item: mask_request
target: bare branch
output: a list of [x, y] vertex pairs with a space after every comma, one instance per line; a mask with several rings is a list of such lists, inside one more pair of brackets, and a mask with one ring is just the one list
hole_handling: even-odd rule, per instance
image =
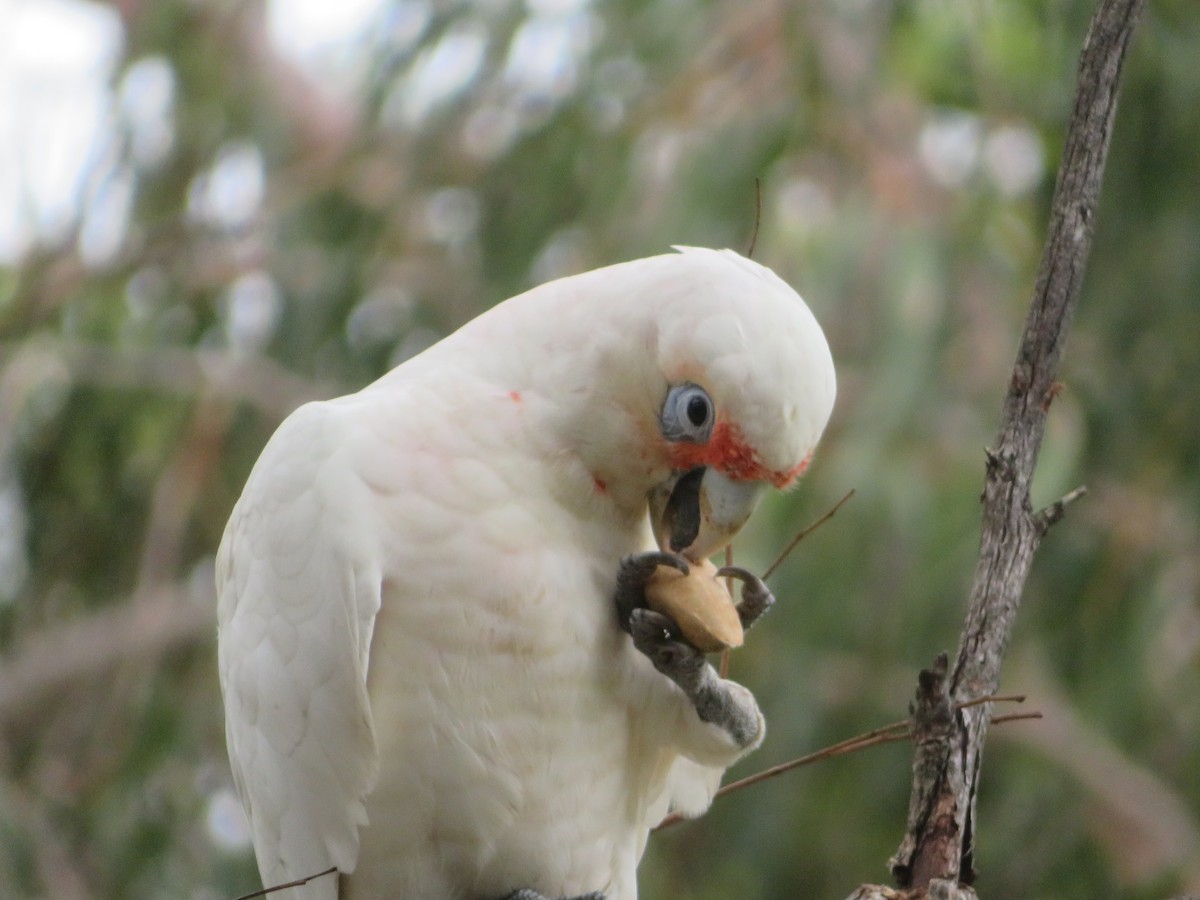
[[157, 654], [172, 647], [208, 639], [215, 631], [215, 602], [211, 597], [193, 598], [184, 586], [156, 589], [138, 604], [123, 602], [83, 618], [50, 628], [26, 638], [0, 666], [0, 724], [15, 723], [76, 681], [92, 678], [124, 660]]
[[1047, 507], [1037, 514], [1036, 519], [1037, 525], [1043, 534], [1063, 517], [1068, 506], [1086, 494], [1088, 489], [1084, 486], [1080, 486], [1069, 492], [1057, 501]]
[[921, 675], [914, 715], [916, 727], [912, 794], [906, 836], [890, 865], [900, 887], [934, 896], [934, 885], [970, 885], [974, 880], [974, 840], [976, 795], [991, 704], [954, 709], [957, 700], [994, 694], [1034, 552], [1046, 530], [1081, 492], [1075, 491], [1040, 514], [1032, 512], [1030, 490], [1050, 404], [1060, 387], [1055, 380], [1090, 250], [1103, 173], [1113, 126], [1120, 75], [1128, 44], [1145, 0], [1101, 0], [1085, 39], [1079, 66], [1075, 102], [1068, 126], [1041, 265], [1004, 404], [1000, 429], [987, 455], [980, 552], [957, 657], [951, 669], [944, 655]]
[[116, 347], [103, 344], [66, 340], [40, 340], [0, 344], [0, 371], [4, 371], [12, 361], [38, 353], [56, 365], [65, 366], [73, 382], [101, 387], [150, 390], [193, 397], [208, 390], [217, 398], [246, 402], [268, 417], [280, 420], [305, 401], [336, 396], [338, 386], [308, 381], [267, 357], [237, 354], [222, 350], [196, 350], [184, 347]]

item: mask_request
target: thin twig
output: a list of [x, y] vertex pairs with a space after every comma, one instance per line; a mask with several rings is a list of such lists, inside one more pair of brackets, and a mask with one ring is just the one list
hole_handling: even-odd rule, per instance
[[760, 224], [762, 209], [761, 182], [760, 178], [755, 177], [755, 212], [754, 225], [749, 245], [746, 254], [746, 258], [753, 258], [753, 254], [756, 246]]
[[1058, 500], [1039, 512], [1035, 518], [1040, 529], [1044, 532], [1063, 518], [1067, 507], [1087, 493], [1087, 487], [1081, 485], [1068, 493]]
[[[763, 770], [723, 786], [713, 795], [713, 800], [754, 785], [800, 767], [820, 761], [845, 755], [875, 746], [907, 740], [911, 738], [912, 719], [905, 719], [838, 742], [822, 749]], [[967, 701], [956, 706], [958, 710], [991, 702], [1024, 702], [1026, 697], [1022, 695], [992, 695]], [[1043, 718], [1041, 712], [1034, 711], [992, 717], [991, 724], [1001, 724], [1012, 721]], [[677, 812], [666, 816], [653, 830], [658, 831], [676, 824], [687, 817]]]
[[[844, 755], [869, 747], [908, 739], [908, 720], [903, 720], [845, 740], [825, 748], [745, 777], [722, 787], [713, 796], [714, 801], [718, 798], [811, 763]], [[665, 817], [653, 830], [658, 831], [683, 821], [686, 817], [677, 811]]]
[[[730, 662], [731, 650], [727, 648], [721, 652], [719, 664], [719, 674], [722, 679], [727, 678]], [[731, 568], [734, 560], [732, 543], [726, 546], [724, 553], [724, 565]], [[734, 578], [729, 577], [725, 579], [727, 591], [732, 601], [734, 598]]]
[[236, 900], [249, 900], [294, 887], [300, 887], [320, 877], [339, 872], [336, 866], [332, 866], [325, 870], [290, 882], [275, 885], [239, 896]]
[[764, 581], [771, 576], [786, 559], [802, 539], [832, 518], [838, 511], [855, 493], [855, 489], [850, 489], [836, 504], [817, 520], [796, 534], [779, 556], [767, 569], [761, 577]]
[[1023, 703], [1026, 699], [1026, 695], [988, 695], [959, 703], [956, 708], [960, 710], [991, 702], [1004, 702]]
[[1014, 721], [1025, 720], [1042, 719], [1044, 714], [1039, 711], [1030, 711], [1032, 712], [1013, 713], [995, 717], [991, 720], [991, 724], [995, 725]]
[[743, 778], [724, 786], [715, 793], [714, 799], [750, 786], [797, 768], [823, 760], [849, 754], [873, 746], [905, 740], [908, 738], [908, 720], [885, 726], [767, 769]]

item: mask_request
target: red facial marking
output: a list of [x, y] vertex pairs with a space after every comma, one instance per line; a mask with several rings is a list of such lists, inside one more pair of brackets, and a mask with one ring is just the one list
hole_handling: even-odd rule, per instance
[[516, 390], [510, 390], [508, 393], [509, 398], [515, 403], [521, 403], [523, 398], [520, 392]]
[[791, 485], [805, 473], [811, 462], [813, 453], [811, 452], [796, 466], [782, 474], [783, 478], [782, 484], [778, 481], [774, 482], [779, 488], [785, 488]]
[[757, 454], [746, 442], [741, 430], [736, 426], [724, 421], [717, 421], [708, 443], [680, 443], [671, 445], [669, 453], [670, 464], [673, 468], [682, 470], [695, 468], [699, 466], [713, 466], [730, 478], [736, 480], [768, 481], [778, 488], [786, 488], [804, 473], [811, 459], [811, 454], [793, 468], [781, 471], [768, 470], [761, 462]]
[[599, 495], [603, 495], [607, 493], [607, 484], [605, 480], [593, 474], [594, 492]]

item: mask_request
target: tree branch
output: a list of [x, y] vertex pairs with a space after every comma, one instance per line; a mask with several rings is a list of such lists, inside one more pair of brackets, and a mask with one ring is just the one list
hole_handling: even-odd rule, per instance
[[[245, 402], [269, 419], [280, 420], [306, 401], [331, 397], [341, 392], [339, 386], [305, 379], [265, 356], [239, 354], [223, 350], [194, 349], [180, 346], [118, 347], [84, 341], [41, 339], [30, 342], [0, 342], [0, 373], [8, 373], [18, 366], [27, 370], [18, 386], [24, 386], [44, 370], [52, 371], [64, 366], [71, 383], [106, 388], [148, 390], [191, 397], [207, 392], [217, 399]], [[7, 410], [0, 406], [0, 417]]]
[[[1079, 65], [1076, 94], [1055, 189], [1048, 232], [1035, 289], [1004, 404], [999, 432], [987, 453], [980, 551], [958, 654], [951, 670], [944, 654], [931, 670], [922, 671], [913, 712], [915, 753], [908, 828], [902, 844], [889, 865], [905, 896], [972, 896], [977, 788], [991, 704], [955, 709], [963, 700], [995, 693], [1032, 556], [1047, 528], [1061, 517], [1078, 490], [1042, 512], [1033, 512], [1030, 491], [1049, 407], [1059, 387], [1055, 380], [1090, 250], [1104, 166], [1111, 137], [1121, 71], [1128, 44], [1145, 0], [1101, 0], [1085, 39]], [[885, 890], [864, 886], [854, 896], [886, 896]]]
[[126, 660], [154, 656], [170, 648], [211, 638], [215, 628], [215, 597], [192, 597], [186, 584], [159, 587], [136, 603], [124, 602], [27, 636], [9, 655], [0, 660], [0, 728], [18, 722], [76, 682], [93, 679], [106, 670]]

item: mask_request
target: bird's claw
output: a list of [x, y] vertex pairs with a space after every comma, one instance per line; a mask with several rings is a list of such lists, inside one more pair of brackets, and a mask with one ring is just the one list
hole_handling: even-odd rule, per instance
[[682, 637], [676, 623], [669, 617], [652, 610], [640, 608], [633, 610], [630, 618], [631, 632], [635, 647], [648, 657], [657, 670], [675, 682], [691, 702], [701, 721], [714, 724], [726, 731], [739, 747], [747, 748], [761, 741], [763, 730], [762, 717], [750, 693], [743, 687], [722, 679], [706, 660], [705, 655]]
[[742, 581], [741, 601], [736, 607], [744, 631], [748, 629], [775, 604], [775, 597], [760, 577], [743, 568], [735, 566], [726, 566], [717, 570], [715, 578], [729, 577]]
[[[618, 573], [617, 604], [621, 626], [630, 633], [635, 648], [649, 659], [655, 669], [675, 683], [689, 700], [700, 720], [717, 726], [726, 732], [738, 747], [748, 749], [761, 741], [763, 732], [762, 716], [751, 694], [745, 688], [720, 678], [703, 653], [684, 638], [676, 622], [671, 617], [645, 607], [644, 586], [658, 564], [671, 565], [686, 573], [687, 562], [667, 554], [653, 552], [625, 558]], [[743, 606], [749, 601], [748, 613], [739, 612], [744, 622], [758, 617], [774, 600], [759, 578], [743, 570], [727, 571], [725, 575], [743, 580]], [[533, 898], [515, 898], [519, 900], [537, 900]]]
[[630, 616], [635, 609], [646, 608], [645, 587], [659, 566], [668, 566], [676, 569], [686, 576], [690, 570], [687, 561], [675, 554], [662, 551], [649, 551], [624, 557], [621, 561], [618, 571], [615, 595], [619, 625], [625, 632], [630, 632]]
[[[505, 896], [502, 900], [551, 900], [544, 895], [532, 889], [525, 888], [517, 890]], [[601, 892], [591, 892], [586, 894], [574, 896], [567, 898], [562, 898], [562, 900], [606, 900], [605, 895]]]
[[667, 616], [647, 608], [637, 608], [632, 611], [630, 619], [630, 629], [634, 645], [639, 651], [648, 657], [659, 672], [669, 677], [687, 691], [696, 680], [702, 667], [706, 664], [704, 654], [684, 639], [675, 621]]

